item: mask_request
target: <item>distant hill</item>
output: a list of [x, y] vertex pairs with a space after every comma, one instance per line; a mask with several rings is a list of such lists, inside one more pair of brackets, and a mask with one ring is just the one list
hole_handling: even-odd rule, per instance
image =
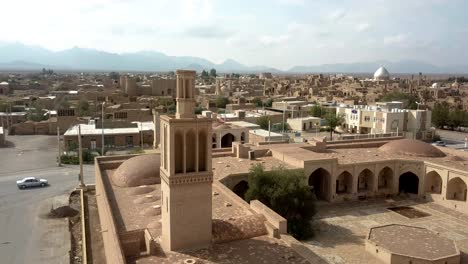
[[380, 66], [384, 66], [390, 73], [413, 73], [415, 74], [420, 72], [432, 74], [443, 73], [468, 73], [468, 65], [461, 65], [449, 67], [440, 67], [425, 62], [409, 60], [394, 62], [386, 61], [363, 62], [340, 64], [327, 64], [312, 66], [296, 66], [290, 69], [289, 72], [298, 73], [316, 72], [317, 73], [328, 73], [332, 72], [337, 73], [374, 73]]
[[246, 66], [232, 59], [228, 59], [219, 65], [203, 58], [188, 56], [171, 56], [155, 51], [143, 51], [119, 54], [90, 49], [75, 47], [65, 50], [56, 52], [35, 46], [30, 46], [19, 43], [0, 44], [0, 69], [31, 70], [38, 70], [44, 68], [51, 68], [57, 70], [135, 71], [170, 71], [178, 69], [193, 69], [199, 71], [215, 68], [218, 72], [225, 73], [235, 72], [239, 73], [262, 72], [285, 73], [371, 73], [383, 65], [392, 73], [468, 73], [468, 65], [458, 65], [450, 67], [440, 67], [425, 62], [408, 60], [396, 62], [384, 61], [350, 63], [346, 64], [328, 64], [312, 66], [296, 66], [286, 71], [264, 66]]
[[[167, 71], [179, 69], [194, 69], [200, 71], [214, 68], [219, 72], [259, 72], [270, 68], [262, 66], [251, 67], [243, 65], [231, 59], [227, 60], [221, 64], [216, 64], [203, 58], [187, 56], [169, 56], [159, 52], [153, 51], [143, 51], [132, 53], [124, 53], [120, 54], [101, 51], [93, 49], [87, 49], [76, 47], [61, 51], [55, 52], [45, 49], [39, 47], [29, 46], [19, 43], [8, 44], [0, 45], [0, 68], [12, 69], [9, 65], [15, 64], [18, 69], [39, 69], [43, 67], [58, 69], [92, 70], [107, 71]], [[23, 63], [14, 63], [19, 61]]]

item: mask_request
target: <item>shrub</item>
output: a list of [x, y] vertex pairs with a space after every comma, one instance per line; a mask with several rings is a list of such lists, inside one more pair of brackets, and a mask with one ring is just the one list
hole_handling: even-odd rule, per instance
[[305, 239], [312, 236], [312, 230], [310, 222], [315, 212], [315, 206], [312, 194], [309, 187], [304, 180], [303, 170], [288, 170], [282, 167], [275, 168], [271, 171], [265, 171], [261, 164], [256, 164], [251, 167], [249, 175], [249, 188], [244, 197], [248, 202], [252, 200], [258, 200], [288, 220], [288, 232], [298, 239]]

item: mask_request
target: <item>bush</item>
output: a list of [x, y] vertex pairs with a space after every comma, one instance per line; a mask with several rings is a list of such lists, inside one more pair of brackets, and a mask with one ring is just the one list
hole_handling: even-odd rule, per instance
[[140, 154], [144, 153], [144, 150], [140, 148], [135, 148], [135, 149], [128, 151], [127, 154]]
[[[79, 163], [79, 156], [77, 155], [62, 155], [61, 158], [61, 163], [64, 164], [78, 165]], [[83, 150], [83, 163], [86, 164], [93, 164], [95, 155], [89, 150]]]
[[256, 164], [251, 167], [249, 175], [249, 188], [244, 197], [248, 202], [252, 200], [258, 200], [288, 220], [288, 232], [298, 239], [306, 239], [312, 236], [312, 229], [310, 225], [310, 221], [315, 213], [315, 206], [310, 187], [306, 184], [304, 179], [303, 170], [288, 170], [282, 167], [275, 168], [271, 171], [265, 171], [261, 164]]

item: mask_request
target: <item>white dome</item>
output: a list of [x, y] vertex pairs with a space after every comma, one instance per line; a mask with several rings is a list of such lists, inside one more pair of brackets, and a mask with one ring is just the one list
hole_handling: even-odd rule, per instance
[[385, 80], [390, 78], [390, 75], [387, 69], [383, 67], [380, 67], [374, 74], [374, 79], [379, 80]]
[[440, 84], [438, 83], [433, 83], [431, 87], [434, 89], [436, 89], [440, 88]]

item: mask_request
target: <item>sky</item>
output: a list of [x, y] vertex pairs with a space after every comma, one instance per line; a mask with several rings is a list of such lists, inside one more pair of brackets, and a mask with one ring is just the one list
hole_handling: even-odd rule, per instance
[[0, 42], [19, 42], [29, 45], [36, 45], [56, 51], [76, 46], [118, 53], [152, 50], [175, 56], [193, 56], [202, 57], [218, 63], [230, 58], [250, 66], [263, 65], [284, 69], [299, 65], [314, 65], [332, 63], [344, 63], [383, 60], [419, 60], [443, 66], [467, 64], [468, 60], [468, 1], [464, 0], [78, 0], [2, 0], [2, 13], [0, 20]]

